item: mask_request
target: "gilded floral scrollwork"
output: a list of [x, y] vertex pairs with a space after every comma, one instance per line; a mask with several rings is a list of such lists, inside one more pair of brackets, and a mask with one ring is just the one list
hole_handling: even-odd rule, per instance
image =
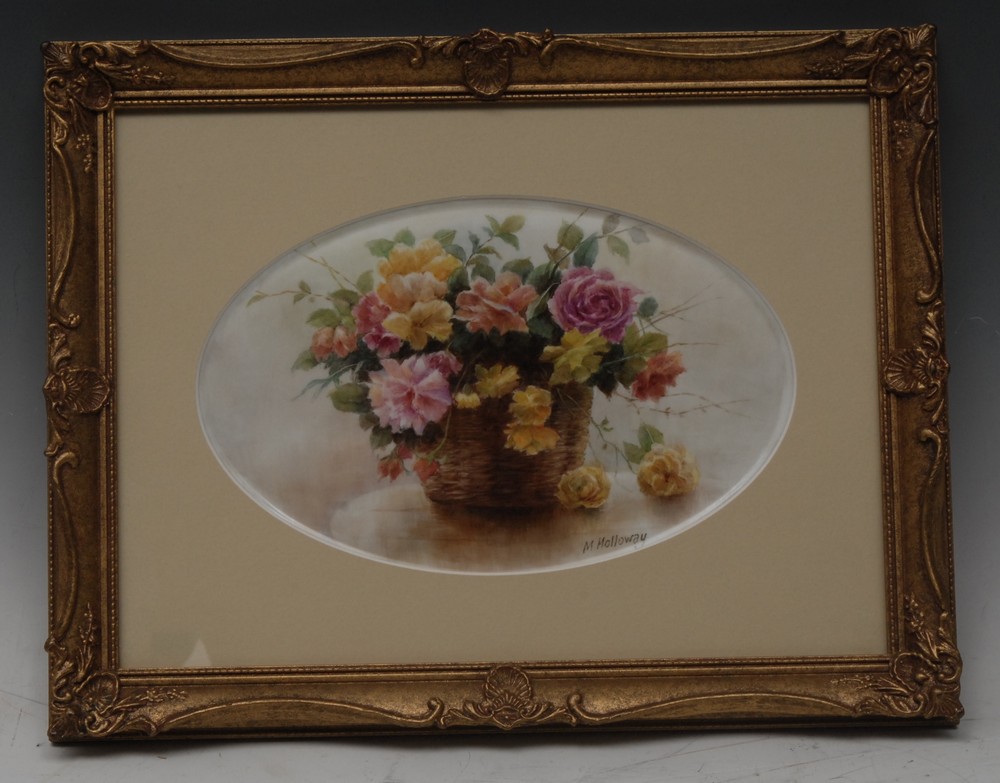
[[57, 455], [63, 442], [62, 435], [70, 428], [70, 416], [76, 414], [88, 414], [98, 412], [106, 403], [110, 395], [110, 383], [103, 373], [93, 368], [73, 364], [66, 331], [56, 324], [49, 324], [49, 372], [43, 387], [48, 407], [50, 428], [50, 441], [45, 453], [51, 458]]
[[807, 69], [813, 75], [831, 78], [840, 78], [859, 73], [865, 73], [869, 91], [874, 95], [884, 97], [899, 95], [902, 100], [903, 112], [906, 117], [928, 126], [936, 124], [936, 111], [933, 87], [935, 79], [934, 39], [935, 27], [927, 24], [912, 28], [889, 28], [872, 31], [844, 32], [837, 37], [850, 51], [848, 55], [810, 64]]
[[118, 675], [98, 668], [99, 631], [92, 610], [88, 607], [74, 637], [68, 641], [50, 639], [45, 646], [50, 656], [51, 725], [50, 734], [54, 737], [103, 737], [122, 732], [139, 732], [153, 736], [159, 730], [160, 721], [150, 708], [161, 703], [184, 698], [183, 691], [165, 688], [146, 688], [130, 694], [124, 693]]
[[945, 404], [945, 386], [950, 367], [943, 353], [943, 304], [939, 301], [928, 311], [921, 333], [920, 346], [898, 349], [889, 355], [883, 371], [883, 380], [886, 387], [897, 394], [924, 394], [923, 409], [931, 413], [931, 425], [940, 432], [947, 432]]
[[914, 641], [914, 648], [900, 653], [893, 658], [888, 674], [861, 678], [858, 682], [871, 693], [858, 704], [859, 713], [899, 717], [943, 718], [955, 723], [965, 714], [959, 700], [962, 662], [954, 641], [954, 624], [950, 615], [944, 611], [935, 617], [914, 597], [909, 595], [904, 603], [907, 628]]
[[491, 725], [506, 730], [526, 726], [534, 726], [545, 723], [558, 722], [576, 725], [576, 718], [564, 707], [560, 707], [536, 697], [528, 675], [519, 668], [507, 665], [496, 667], [489, 672], [482, 687], [482, 698], [478, 703], [467, 699], [461, 709], [451, 709], [440, 718], [439, 726], [444, 729], [454, 725]]
[[43, 52], [45, 67], [44, 97], [53, 119], [51, 127], [53, 146], [62, 147], [72, 140], [73, 147], [81, 153], [84, 171], [92, 171], [94, 163], [94, 140], [86, 130], [82, 117], [84, 111], [97, 112], [109, 109], [112, 99], [114, 81], [140, 86], [170, 84], [171, 77], [146, 65], [137, 64], [134, 60], [150, 46], [145, 42], [123, 43], [113, 42], [53, 42], [45, 45]]
[[510, 81], [513, 55], [527, 56], [531, 51], [541, 52], [554, 37], [552, 32], [548, 30], [541, 34], [525, 33], [503, 34], [484, 28], [470, 36], [456, 37], [437, 40], [426, 40], [424, 44], [429, 52], [447, 57], [462, 58], [464, 83], [473, 93], [482, 98], [497, 98], [505, 91]]

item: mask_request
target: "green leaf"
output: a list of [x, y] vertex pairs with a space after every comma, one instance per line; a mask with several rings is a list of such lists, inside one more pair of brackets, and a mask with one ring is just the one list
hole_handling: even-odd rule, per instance
[[602, 224], [602, 235], [610, 235], [618, 226], [620, 222], [620, 216], [616, 214], [608, 214], [605, 218]]
[[247, 301], [246, 306], [250, 306], [266, 298], [267, 298], [267, 294], [261, 292], [257, 292]]
[[460, 245], [454, 244], [447, 244], [443, 249], [450, 255], [456, 258], [460, 261], [464, 263], [467, 257], [464, 249]]
[[470, 231], [468, 235], [470, 242], [474, 248], [478, 247], [481, 241], [478, 235]]
[[664, 436], [662, 432], [651, 425], [645, 424], [641, 424], [638, 430], [638, 437], [640, 445], [646, 453], [652, 448], [653, 444], [664, 444]]
[[520, 259], [515, 259], [503, 265], [502, 271], [510, 271], [515, 273], [524, 280], [531, 272], [534, 268], [532, 261], [528, 258], [522, 258]]
[[596, 234], [591, 234], [579, 244], [573, 254], [573, 261], [575, 266], [592, 267], [596, 261], [598, 250], [598, 242]]
[[495, 236], [499, 239], [510, 245], [516, 249], [520, 249], [518, 237], [512, 233], [506, 232], [498, 232]]
[[363, 430], [369, 430], [379, 424], [379, 417], [375, 414], [371, 412], [366, 412], [359, 415], [359, 423]]
[[530, 320], [536, 316], [547, 312], [547, 305], [551, 295], [547, 292], [541, 295], [529, 305], [526, 311], [525, 317]]
[[624, 455], [627, 461], [633, 464], [639, 464], [647, 452], [635, 444], [627, 442], [623, 442], [622, 446]]
[[612, 235], [607, 237], [608, 249], [614, 254], [628, 260], [630, 256], [630, 250], [628, 244], [618, 236]]
[[300, 292], [294, 295], [292, 300], [293, 304], [296, 304], [307, 296], [305, 293]]
[[378, 257], [388, 257], [389, 253], [395, 246], [395, 242], [388, 239], [377, 239], [366, 242], [366, 246], [372, 255]]
[[299, 289], [306, 294], [312, 294], [312, 290], [310, 286], [304, 281], [299, 281]]
[[335, 408], [341, 411], [353, 413], [362, 413], [370, 410], [367, 391], [362, 385], [355, 383], [347, 383], [339, 386], [330, 392], [329, 396]]
[[525, 223], [525, 218], [520, 215], [511, 215], [504, 220], [500, 226], [500, 232], [507, 233], [515, 233], [521, 229]]
[[394, 237], [394, 242], [398, 244], [403, 244], [413, 248], [415, 242], [415, 235], [408, 229], [401, 229]]
[[499, 253], [490, 245], [484, 245], [479, 247], [477, 251], [478, 254], [482, 254], [491, 255], [499, 257]]
[[495, 281], [495, 271], [488, 261], [485, 256], [473, 256], [470, 260], [470, 268], [472, 273], [487, 280], [491, 283]]
[[646, 297], [641, 301], [637, 311], [637, 315], [642, 318], [649, 318], [656, 314], [658, 310], [658, 303], [656, 299], [652, 297]]
[[545, 292], [551, 285], [557, 281], [558, 275], [558, 266], [552, 261], [538, 266], [528, 274], [524, 281], [528, 284], [532, 286], [541, 293]]
[[646, 232], [640, 227], [634, 226], [629, 229], [629, 235], [632, 241], [637, 244], [645, 243], [649, 241]]
[[536, 335], [544, 339], [549, 343], [554, 344], [559, 336], [559, 329], [549, 316], [546, 314], [529, 318], [527, 322], [529, 333]]
[[465, 267], [460, 267], [451, 273], [447, 281], [448, 291], [453, 294], [457, 294], [458, 292], [470, 289], [470, 282], [468, 273]]
[[622, 345], [625, 355], [647, 359], [669, 348], [669, 341], [666, 335], [656, 332], [641, 333], [634, 323], [628, 327]]
[[316, 367], [318, 363], [311, 351], [307, 349], [301, 352], [292, 366], [292, 370], [308, 370]]
[[502, 230], [499, 222], [494, 218], [492, 216], [486, 215], [486, 219], [488, 220], [493, 236], [497, 234]]
[[456, 234], [455, 230], [442, 229], [434, 233], [433, 236], [447, 251], [447, 246], [453, 244]]
[[557, 239], [562, 247], [572, 251], [578, 246], [583, 239], [584, 235], [582, 230], [575, 223], [571, 224], [563, 221], [557, 235]]
[[377, 450], [386, 446], [393, 442], [393, 436], [390, 428], [378, 426], [372, 428], [370, 435], [370, 442], [372, 450]]
[[372, 270], [364, 271], [358, 278], [356, 284], [358, 289], [362, 294], [366, 294], [372, 291], [374, 287], [374, 274]]
[[327, 327], [337, 327], [342, 321], [342, 315], [335, 310], [328, 308], [324, 308], [313, 311], [307, 319], [306, 323], [311, 326], [318, 328]]
[[331, 299], [337, 302], [342, 302], [347, 304], [348, 308], [352, 307], [357, 304], [360, 299], [360, 295], [355, 291], [349, 289], [341, 288], [329, 295]]

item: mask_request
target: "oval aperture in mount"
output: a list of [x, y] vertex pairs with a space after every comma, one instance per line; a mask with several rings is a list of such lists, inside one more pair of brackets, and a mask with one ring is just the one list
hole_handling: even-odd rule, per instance
[[534, 198], [490, 197], [454, 199], [405, 207], [355, 220], [305, 241], [269, 264], [230, 299], [207, 338], [199, 370], [196, 401], [207, 442], [230, 478], [258, 504], [286, 524], [332, 547], [383, 562], [428, 570], [477, 574], [521, 573], [570, 568], [619, 556], [673, 537], [709, 517], [749, 485], [776, 452], [790, 420], [796, 391], [791, 345], [775, 311], [745, 275], [696, 242], [651, 221], [603, 207]]

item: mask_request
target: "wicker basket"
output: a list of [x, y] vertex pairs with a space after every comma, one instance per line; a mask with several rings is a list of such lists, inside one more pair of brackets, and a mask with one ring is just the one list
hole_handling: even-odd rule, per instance
[[582, 465], [587, 445], [593, 393], [590, 387], [571, 383], [552, 388], [552, 412], [546, 425], [558, 431], [559, 439], [554, 447], [533, 455], [527, 455], [506, 447], [504, 428], [510, 419], [508, 411], [509, 397], [499, 400], [486, 400], [476, 409], [456, 409], [451, 412], [439, 470], [424, 483], [425, 494], [435, 502], [481, 508], [531, 509], [555, 505], [557, 487], [562, 474]]

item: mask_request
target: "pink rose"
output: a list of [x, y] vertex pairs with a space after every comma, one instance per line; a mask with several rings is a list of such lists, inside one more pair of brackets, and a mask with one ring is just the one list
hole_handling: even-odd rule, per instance
[[566, 331], [575, 329], [584, 334], [598, 330], [603, 337], [614, 343], [621, 342], [638, 306], [635, 297], [642, 292], [632, 286], [615, 280], [612, 273], [607, 270], [596, 270], [586, 267], [575, 267], [564, 274], [560, 283], [548, 303], [548, 307], [558, 325]]
[[653, 356], [647, 363], [646, 367], [637, 375], [632, 385], [631, 390], [634, 397], [640, 400], [658, 400], [666, 394], [667, 387], [672, 387], [676, 386], [678, 376], [686, 371], [682, 363], [682, 356], [680, 352], [664, 352]]
[[424, 355], [429, 366], [437, 370], [446, 377], [457, 375], [462, 369], [462, 364], [460, 360], [449, 351], [440, 351]]
[[391, 308], [383, 302], [375, 292], [369, 292], [353, 308], [352, 313], [357, 324], [357, 334], [361, 336], [365, 345], [381, 357], [389, 356], [401, 347], [403, 341], [397, 336], [387, 331], [383, 326], [383, 322], [392, 312]]
[[439, 369], [435, 368], [428, 355], [415, 354], [400, 362], [392, 359], [383, 360], [383, 370], [371, 373], [369, 395], [373, 411], [379, 418], [381, 426], [388, 427], [395, 433], [411, 428], [417, 435], [422, 435], [427, 425], [441, 420], [452, 406], [452, 397], [448, 379]]

